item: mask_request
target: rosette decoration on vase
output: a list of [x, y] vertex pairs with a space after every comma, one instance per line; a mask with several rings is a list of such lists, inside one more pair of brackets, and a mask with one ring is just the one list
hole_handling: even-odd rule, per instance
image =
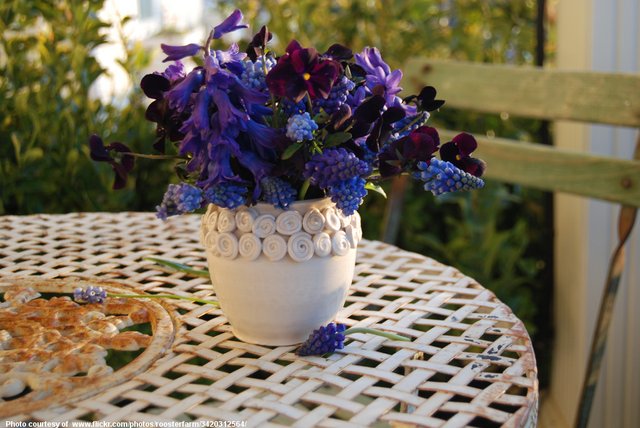
[[[213, 29], [203, 45], [161, 46], [170, 65], [163, 71], [146, 75], [141, 82], [142, 91], [152, 100], [145, 117], [156, 124], [155, 154], [134, 153], [122, 141], [105, 144], [97, 134], [90, 137], [91, 159], [109, 164], [116, 176], [114, 188], [124, 188], [136, 158], [174, 159], [180, 183], [170, 185], [157, 209], [157, 217], [164, 220], [174, 215], [204, 210], [200, 239], [206, 250], [214, 288], [235, 335], [246, 341], [274, 346], [302, 342], [313, 330], [332, 321], [343, 304], [353, 275], [357, 245], [362, 238], [358, 209], [369, 190], [383, 193], [378, 183], [397, 175], [409, 175], [423, 182], [425, 189], [435, 194], [481, 188], [484, 162], [471, 156], [477, 145], [473, 136], [464, 133], [441, 145], [438, 130], [427, 125], [430, 113], [444, 105], [432, 87], [424, 87], [419, 94], [400, 98], [402, 71], [389, 68], [376, 48], [367, 48], [355, 55], [347, 48], [336, 43], [322, 53], [293, 39], [279, 57], [270, 48], [271, 34], [265, 26], [251, 38], [243, 52], [235, 42], [226, 50], [212, 49], [212, 42], [231, 32], [247, 28], [238, 9]], [[198, 54], [201, 64], [187, 71], [181, 60]]]

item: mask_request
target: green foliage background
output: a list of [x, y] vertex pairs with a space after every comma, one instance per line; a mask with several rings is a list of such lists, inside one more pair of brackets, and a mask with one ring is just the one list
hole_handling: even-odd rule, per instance
[[[97, 19], [104, 0], [80, 1], [9, 1], [0, 2], [0, 147], [0, 214], [26, 214], [42, 212], [153, 210], [173, 174], [166, 163], [140, 161], [127, 188], [117, 193], [110, 190], [113, 178], [108, 165], [92, 163], [88, 156], [87, 137], [98, 130], [106, 141], [122, 140], [140, 152], [152, 153], [153, 127], [144, 120], [145, 99], [137, 88], [122, 103], [104, 105], [88, 96], [91, 85], [104, 71], [90, 53], [105, 40], [101, 31], [107, 24]], [[536, 1], [426, 0], [242, 0], [218, 2], [223, 14], [237, 7], [243, 10], [255, 31], [265, 23], [276, 36], [272, 48], [281, 53], [289, 40], [296, 37], [304, 46], [315, 46], [321, 51], [337, 41], [358, 51], [367, 46], [377, 46], [393, 68], [400, 68], [405, 60], [414, 55], [495, 63], [531, 64], [534, 58]], [[408, 192], [398, 246], [428, 255], [457, 267], [491, 289], [525, 321], [537, 347], [538, 358], [542, 363], [542, 382], [550, 335], [549, 304], [550, 281], [549, 266], [550, 218], [546, 218], [542, 194], [524, 189], [491, 182], [480, 192], [435, 198], [414, 184]], [[436, 126], [535, 141], [540, 126], [537, 122], [518, 120], [506, 117], [469, 115], [445, 107], [431, 117]], [[372, 194], [362, 209], [368, 238], [379, 238], [385, 201]], [[138, 83], [142, 69], [150, 63], [149, 54], [140, 45], [126, 43], [127, 56], [122, 65]]]
[[[120, 104], [125, 106], [104, 105], [88, 96], [90, 87], [105, 71], [91, 55], [92, 50], [106, 41], [101, 30], [109, 25], [98, 19], [97, 13], [102, 7], [104, 1], [35, 1], [31, 2], [8, 1], [0, 3], [0, 122], [0, 214], [22, 214], [49, 212], [140, 210], [151, 209], [162, 196], [169, 174], [158, 174], [158, 164], [140, 162], [131, 183], [124, 191], [117, 193], [111, 191], [113, 176], [109, 166], [92, 162], [88, 155], [88, 136], [98, 130], [107, 141], [119, 140], [128, 142], [137, 151], [150, 152], [154, 128], [144, 120], [145, 102], [138, 89]], [[122, 65], [137, 82], [141, 68], [149, 63], [148, 54], [138, 45], [129, 45]]]

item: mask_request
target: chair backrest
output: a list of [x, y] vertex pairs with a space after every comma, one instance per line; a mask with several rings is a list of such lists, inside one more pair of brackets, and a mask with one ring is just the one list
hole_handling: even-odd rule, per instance
[[[640, 128], [640, 75], [615, 73], [577, 72], [550, 70], [537, 68], [441, 61], [420, 58], [410, 60], [405, 66], [404, 86], [409, 94], [427, 84], [437, 87], [438, 96], [446, 100], [446, 106], [470, 111], [486, 113], [507, 113], [514, 116], [552, 120], [568, 120]], [[497, 138], [480, 138], [477, 155], [488, 162], [487, 177], [507, 182], [552, 191], [560, 191], [640, 207], [640, 161], [612, 158], [558, 149], [552, 147]], [[452, 133], [443, 132], [444, 137], [450, 137]]]

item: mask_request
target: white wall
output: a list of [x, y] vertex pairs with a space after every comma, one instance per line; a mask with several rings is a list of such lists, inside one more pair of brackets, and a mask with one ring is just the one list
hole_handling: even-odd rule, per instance
[[[618, 208], [608, 203], [563, 195], [556, 197], [556, 286], [555, 319], [557, 330], [552, 376], [551, 397], [558, 421], [567, 426], [573, 423], [579, 399], [579, 394], [610, 256], [617, 241], [616, 229]], [[567, 69], [582, 69], [613, 72], [638, 72], [640, 68], [640, 8], [638, 0], [558, 0], [558, 46], [557, 67]], [[640, 235], [636, 229], [627, 250], [627, 267], [621, 283], [606, 354], [591, 416], [590, 427], [637, 427], [640, 419], [640, 317], [637, 313], [640, 302]], [[631, 158], [638, 130], [559, 123], [556, 127], [556, 141], [566, 148], [625, 158]]]

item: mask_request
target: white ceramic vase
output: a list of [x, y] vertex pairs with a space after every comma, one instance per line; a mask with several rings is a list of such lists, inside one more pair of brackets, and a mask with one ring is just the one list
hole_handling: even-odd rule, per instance
[[343, 306], [354, 272], [357, 244], [362, 237], [359, 214], [345, 217], [329, 199], [294, 202], [286, 211], [265, 203], [229, 210], [210, 204], [202, 219], [201, 240], [206, 250], [211, 279], [218, 299], [236, 337], [246, 342], [271, 346], [290, 345], [303, 342], [313, 330], [334, 320], [337, 313]]

